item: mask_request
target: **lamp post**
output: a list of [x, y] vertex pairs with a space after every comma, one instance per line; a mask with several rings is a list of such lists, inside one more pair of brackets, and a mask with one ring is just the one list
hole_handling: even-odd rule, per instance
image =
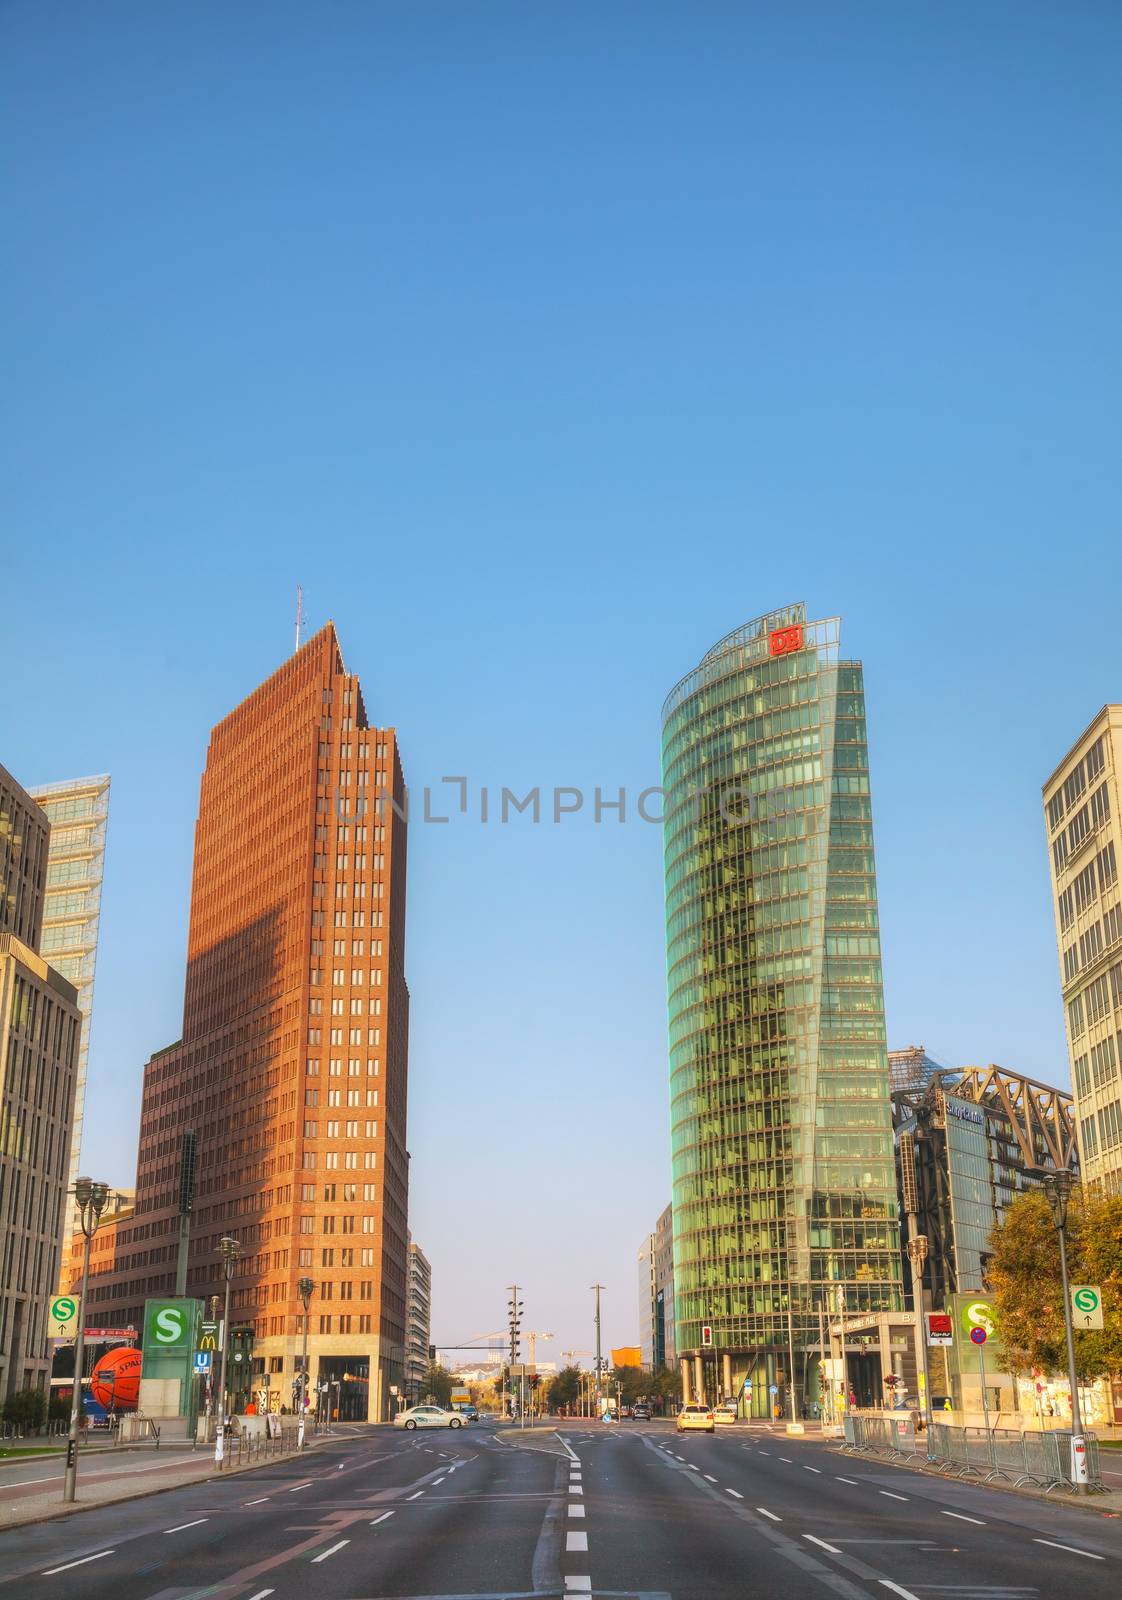
[[297, 1290], [303, 1306], [302, 1370], [301, 1375], [300, 1410], [298, 1426], [298, 1449], [303, 1450], [305, 1446], [305, 1421], [307, 1405], [308, 1381], [308, 1325], [309, 1305], [314, 1289], [314, 1281], [306, 1276], [298, 1279]]
[[1074, 1181], [1072, 1173], [1066, 1168], [1044, 1177], [1043, 1184], [1059, 1239], [1061, 1278], [1065, 1331], [1072, 1413], [1071, 1458], [1071, 1477], [1075, 1491], [1085, 1495], [1088, 1491], [1085, 1441], [1083, 1435], [1075, 1357], [1066, 1245], [1066, 1222]]
[[224, 1441], [227, 1409], [226, 1396], [227, 1361], [230, 1338], [230, 1312], [231, 1282], [235, 1263], [242, 1253], [242, 1247], [239, 1241], [229, 1236], [223, 1236], [219, 1242], [219, 1250], [222, 1256], [225, 1288], [224, 1318], [222, 1336], [222, 1351], [219, 1388], [219, 1412], [216, 1427], [215, 1461], [218, 1468], [222, 1469], [224, 1461]]
[[84, 1330], [92, 1238], [109, 1198], [108, 1185], [82, 1177], [76, 1180], [73, 1192], [79, 1208], [81, 1229], [85, 1237], [83, 1270], [80, 1295], [78, 1325], [75, 1347], [74, 1383], [64, 1480], [64, 1502], [74, 1502], [76, 1494], [77, 1457], [81, 1406], [84, 1353]]
[[596, 1415], [598, 1419], [602, 1409], [601, 1403], [602, 1385], [601, 1328], [601, 1305], [600, 1296], [605, 1286], [598, 1283], [591, 1286], [595, 1294], [595, 1356], [596, 1360], [595, 1379]]

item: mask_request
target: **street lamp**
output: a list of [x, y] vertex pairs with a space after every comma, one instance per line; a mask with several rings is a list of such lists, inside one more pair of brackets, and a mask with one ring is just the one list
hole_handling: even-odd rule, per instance
[[1062, 1293], [1072, 1415], [1071, 1458], [1071, 1474], [1073, 1486], [1077, 1493], [1087, 1493], [1086, 1449], [1083, 1433], [1076, 1368], [1065, 1232], [1069, 1205], [1074, 1185], [1073, 1174], [1065, 1168], [1045, 1176], [1043, 1186], [1052, 1214], [1059, 1241]]
[[929, 1251], [929, 1241], [925, 1234], [914, 1234], [907, 1240], [907, 1252], [911, 1268], [915, 1330], [920, 1375], [923, 1387], [923, 1414], [927, 1438], [929, 1458], [932, 1448], [931, 1430], [933, 1421], [931, 1401], [923, 1280], [923, 1267]]
[[75, 1350], [74, 1382], [64, 1481], [64, 1502], [74, 1502], [76, 1494], [77, 1455], [81, 1405], [84, 1353], [84, 1331], [92, 1239], [109, 1198], [109, 1186], [80, 1176], [76, 1181], [73, 1191], [79, 1209], [81, 1229], [85, 1237], [83, 1269]]
[[596, 1363], [595, 1378], [596, 1414], [598, 1418], [601, 1412], [602, 1374], [601, 1341], [601, 1293], [606, 1287], [596, 1282], [592, 1287], [595, 1294], [595, 1351]]
[[298, 1449], [302, 1450], [305, 1446], [305, 1420], [307, 1405], [308, 1377], [308, 1326], [309, 1304], [315, 1288], [313, 1280], [307, 1277], [301, 1277], [297, 1283], [297, 1291], [303, 1306], [302, 1367], [301, 1379], [300, 1410], [298, 1429]]
[[223, 1259], [223, 1270], [225, 1282], [225, 1300], [219, 1392], [219, 1414], [216, 1427], [215, 1461], [218, 1468], [222, 1470], [224, 1459], [224, 1441], [227, 1411], [226, 1394], [227, 1359], [230, 1340], [230, 1312], [231, 1282], [235, 1263], [242, 1253], [242, 1247], [239, 1241], [229, 1236], [222, 1236], [218, 1247]]

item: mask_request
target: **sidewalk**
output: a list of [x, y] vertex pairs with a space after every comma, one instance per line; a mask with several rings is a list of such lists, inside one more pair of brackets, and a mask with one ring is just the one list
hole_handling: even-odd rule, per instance
[[[77, 1487], [78, 1499], [72, 1504], [62, 1502], [62, 1472], [52, 1475], [49, 1482], [34, 1480], [26, 1483], [4, 1485], [0, 1477], [0, 1530], [70, 1515], [112, 1503], [154, 1495], [164, 1491], [257, 1470], [272, 1463], [291, 1460], [298, 1454], [296, 1450], [259, 1457], [217, 1473], [211, 1450], [190, 1455], [137, 1461], [133, 1470], [105, 1472], [104, 1451], [88, 1452], [101, 1458], [97, 1465], [84, 1466], [85, 1454], [79, 1461]], [[54, 1466], [54, 1458], [40, 1458], [48, 1470]], [[308, 1438], [305, 1455], [315, 1448], [316, 1442]], [[155, 1457], [154, 1449], [145, 1453]]]

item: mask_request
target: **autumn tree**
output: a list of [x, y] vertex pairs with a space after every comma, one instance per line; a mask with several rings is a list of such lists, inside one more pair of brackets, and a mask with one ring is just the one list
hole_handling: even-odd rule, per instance
[[[1067, 1363], [1058, 1238], [1046, 1196], [1035, 1187], [1016, 1198], [992, 1234], [987, 1276], [997, 1315], [999, 1335], [1011, 1370], [1025, 1372], [1035, 1369], [1065, 1371]], [[1105, 1330], [1077, 1332], [1075, 1343], [1077, 1375], [1084, 1381], [1122, 1370], [1122, 1197], [1099, 1199], [1077, 1189], [1069, 1206], [1067, 1230], [1070, 1281], [1102, 1285]]]

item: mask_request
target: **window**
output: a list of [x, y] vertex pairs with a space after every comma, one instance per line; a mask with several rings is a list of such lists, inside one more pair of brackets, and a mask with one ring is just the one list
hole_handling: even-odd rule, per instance
[[1083, 1000], [1081, 995], [1077, 995], [1068, 1005], [1068, 1014], [1069, 1028], [1073, 1039], [1082, 1036], [1085, 1027], [1084, 1020]]
[[1105, 1040], [1093, 1046], [1090, 1053], [1091, 1073], [1096, 1088], [1100, 1088], [1116, 1079], [1117, 1072], [1114, 1037], [1108, 1036]]
[[1092, 826], [1088, 807], [1085, 803], [1075, 815], [1068, 827], [1067, 834], [1069, 851], [1073, 853], [1090, 834]]
[[1079, 970], [1079, 961], [1077, 947], [1074, 943], [1063, 951], [1063, 963], [1064, 985], [1070, 983]]
[[1053, 833], [1063, 818], [1065, 809], [1062, 790], [1056, 793], [1048, 803], [1048, 819], [1050, 829]]
[[1073, 1073], [1077, 1095], [1084, 1098], [1090, 1091], [1090, 1078], [1087, 1055], [1083, 1054], [1075, 1060]]
[[1110, 811], [1109, 791], [1105, 781], [1092, 795], [1090, 803], [1091, 825], [1096, 829], [1101, 826], [1109, 819]]
[[1103, 945], [1101, 922], [1096, 921], [1080, 936], [1079, 945], [1081, 964], [1085, 966], [1093, 962], [1101, 952]]
[[1080, 1129], [1083, 1159], [1097, 1155], [1097, 1140], [1095, 1128], [1095, 1119], [1093, 1114], [1081, 1120]]
[[1088, 753], [1085, 759], [1086, 765], [1086, 776], [1088, 782], [1093, 781], [1104, 768], [1105, 764], [1104, 743], [1104, 736], [1100, 736]]
[[1097, 860], [1100, 892], [1110, 886], [1116, 881], [1117, 873], [1114, 842], [1110, 841], [1098, 855]]
[[1096, 879], [1095, 862], [1091, 862], [1088, 866], [1081, 871], [1071, 885], [1071, 889], [1074, 895], [1075, 909], [1077, 914], [1081, 914], [1093, 903], [1096, 897]]
[[1082, 994], [1088, 1023], [1093, 1025], [1107, 1015], [1111, 1008], [1107, 977], [1105, 975], [1098, 978], [1085, 989]]
[[1062, 790], [1065, 805], [1065, 809], [1069, 810], [1079, 796], [1085, 791], [1085, 776], [1084, 765], [1082, 760], [1065, 781]]
[[1062, 932], [1066, 932], [1074, 919], [1073, 891], [1070, 885], [1059, 898], [1059, 915]]
[[1109, 946], [1122, 937], [1122, 905], [1116, 903], [1103, 916], [1103, 930], [1105, 943]]
[[1052, 845], [1054, 870], [1057, 878], [1062, 871], [1066, 863], [1068, 853], [1067, 836], [1066, 832], [1057, 836]]

